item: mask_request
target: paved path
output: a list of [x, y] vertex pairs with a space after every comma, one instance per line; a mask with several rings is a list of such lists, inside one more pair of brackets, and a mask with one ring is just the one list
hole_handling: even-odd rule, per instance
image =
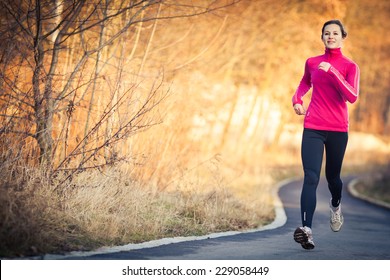
[[[344, 187], [343, 200], [343, 210], [345, 222], [341, 231], [337, 233], [332, 232], [329, 226], [329, 212], [328, 208], [329, 194], [325, 180], [321, 180], [317, 193], [317, 207], [313, 224], [313, 235], [316, 245], [315, 249], [309, 251], [302, 249], [300, 245], [293, 241], [292, 234], [295, 228], [300, 224], [299, 199], [302, 182], [298, 180], [286, 184], [279, 190], [279, 195], [284, 207], [287, 219], [282, 226], [272, 229], [213, 238], [175, 243], [148, 248], [128, 250], [124, 247], [117, 247], [116, 252], [106, 253], [97, 252], [81, 255], [68, 256], [67, 259], [86, 259], [143, 260], [147, 259], [158, 260], [227, 260], [231, 259], [240, 260], [325, 260], [342, 259], [351, 260], [355, 259], [364, 260], [390, 260], [390, 210], [376, 206], [352, 197]], [[348, 184], [352, 178], [346, 178], [343, 183]]]

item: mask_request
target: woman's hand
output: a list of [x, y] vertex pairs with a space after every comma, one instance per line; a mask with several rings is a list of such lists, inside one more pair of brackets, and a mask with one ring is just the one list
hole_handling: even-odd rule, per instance
[[306, 112], [304, 108], [301, 104], [295, 104], [294, 107], [294, 109], [297, 115], [305, 115]]
[[328, 71], [331, 66], [331, 64], [327, 62], [321, 62], [318, 67], [318, 69], [320, 69], [326, 72], [328, 72]]

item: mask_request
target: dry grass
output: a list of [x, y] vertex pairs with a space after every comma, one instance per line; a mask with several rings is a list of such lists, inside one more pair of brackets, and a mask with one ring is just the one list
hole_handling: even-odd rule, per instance
[[[15, 182], [3, 180], [0, 187], [1, 242], [0, 253], [1, 257], [14, 257], [77, 250], [87, 250], [102, 246], [136, 243], [165, 237], [197, 235], [215, 232], [253, 228], [271, 221], [274, 213], [268, 190], [269, 186], [254, 186], [247, 184], [238, 192], [234, 186], [221, 185], [222, 181], [216, 182], [214, 175], [207, 183], [204, 176], [201, 183], [198, 178], [191, 178], [193, 173], [175, 182], [175, 187], [162, 191], [153, 186], [145, 186], [134, 181], [118, 168], [103, 171], [93, 171], [80, 174], [73, 180], [71, 186], [59, 192], [55, 191], [52, 184], [36, 171], [25, 173]], [[257, 200], [253, 199], [254, 195], [247, 195], [253, 191], [257, 191]]]
[[20, 177], [15, 182], [8, 180], [1, 181], [0, 194], [1, 204], [0, 202], [1, 227], [0, 234], [1, 244], [0, 248], [1, 256], [8, 256], [36, 254], [40, 252], [55, 250], [67, 250], [67, 243], [75, 243], [79, 241], [76, 232], [77, 225], [73, 224], [71, 218], [62, 212], [61, 200], [54, 195], [51, 187], [42, 175], [33, 172], [29, 172]]

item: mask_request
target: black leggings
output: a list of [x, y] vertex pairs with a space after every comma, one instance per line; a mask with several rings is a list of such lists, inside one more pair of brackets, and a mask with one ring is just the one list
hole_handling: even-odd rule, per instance
[[304, 181], [301, 196], [301, 213], [302, 225], [311, 228], [313, 216], [316, 206], [316, 190], [319, 182], [323, 157], [324, 148], [325, 146], [326, 158], [326, 162], [325, 173], [332, 199], [331, 203], [335, 208], [339, 205], [341, 198], [343, 184], [340, 176], [342, 164], [348, 140], [348, 132], [343, 132], [325, 131], [309, 129], [305, 128], [303, 133], [301, 151], [302, 160], [304, 172]]

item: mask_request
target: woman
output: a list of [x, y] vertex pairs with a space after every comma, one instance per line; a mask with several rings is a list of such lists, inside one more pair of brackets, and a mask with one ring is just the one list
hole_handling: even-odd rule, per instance
[[[346, 102], [354, 103], [358, 99], [359, 89], [359, 68], [356, 63], [344, 56], [341, 51], [342, 44], [347, 34], [340, 20], [330, 20], [323, 25], [321, 38], [325, 46], [325, 54], [307, 59], [303, 77], [292, 99], [293, 107], [297, 115], [305, 115], [301, 151], [302, 161], [304, 172], [304, 179], [301, 196], [301, 214], [302, 226], [297, 228], [294, 233], [294, 240], [299, 243], [305, 249], [313, 249], [315, 246], [312, 235], [312, 220], [316, 205], [316, 190], [319, 182], [324, 149], [326, 153], [326, 177], [331, 196], [330, 203], [330, 226], [333, 231], [339, 231], [344, 221], [340, 204], [343, 184], [340, 177], [342, 164], [348, 139], [348, 110]], [[304, 109], [302, 98], [312, 86], [312, 96], [307, 110]]]

